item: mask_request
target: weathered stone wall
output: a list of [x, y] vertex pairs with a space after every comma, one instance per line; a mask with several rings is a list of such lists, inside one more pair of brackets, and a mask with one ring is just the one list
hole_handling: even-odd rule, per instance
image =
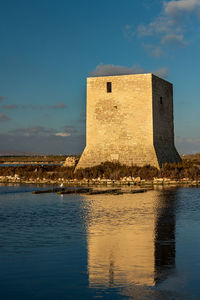
[[[154, 105], [152, 93], [152, 74], [138, 74], [134, 75], [111, 76], [87, 78], [87, 118], [86, 147], [76, 168], [83, 168], [93, 166], [106, 161], [118, 161], [122, 164], [130, 165], [135, 164], [141, 166], [146, 164], [150, 164], [157, 167], [160, 165], [157, 158], [154, 146], [158, 139], [155, 138], [153, 131], [156, 130], [156, 137], [166, 133], [160, 132], [154, 124], [154, 119], [156, 121], [156, 114], [153, 110], [158, 108]], [[173, 125], [172, 123], [167, 138], [171, 144], [173, 138]], [[112, 82], [112, 92], [107, 92], [107, 82]], [[168, 119], [159, 124], [168, 127]], [[170, 84], [166, 83], [166, 87], [172, 88]]]
[[173, 105], [173, 85], [170, 83], [153, 75], [152, 78], [152, 84], [153, 106], [153, 135], [154, 145], [159, 165], [160, 166], [166, 162], [172, 163], [182, 161], [178, 153], [175, 148], [174, 143], [174, 128]]

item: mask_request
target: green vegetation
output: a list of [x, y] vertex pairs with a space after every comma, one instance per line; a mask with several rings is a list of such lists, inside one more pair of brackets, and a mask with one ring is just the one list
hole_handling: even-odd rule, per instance
[[174, 179], [179, 180], [179, 179], [188, 178], [194, 180], [200, 179], [200, 169], [196, 166], [194, 166], [191, 162], [187, 162], [183, 161], [183, 162], [176, 164], [167, 164], [169, 163], [164, 164], [160, 170], [154, 167], [147, 165], [142, 167], [134, 166], [129, 167], [124, 165], [122, 165], [115, 163], [107, 162], [95, 167], [77, 170], [75, 174], [76, 178], [80, 179], [85, 178], [91, 179], [100, 177], [101, 178], [106, 178], [110, 179], [117, 180], [124, 177], [141, 177], [142, 179], [151, 180], [155, 177], [164, 178]]
[[173, 179], [177, 180], [185, 178], [189, 178], [191, 180], [200, 180], [200, 169], [196, 166], [190, 161], [184, 161], [177, 164], [164, 164], [162, 168], [159, 170], [154, 167], [148, 165], [143, 167], [134, 166], [130, 166], [121, 165], [117, 163], [106, 162], [94, 167], [84, 169], [80, 169], [74, 172], [74, 167], [69, 167], [41, 165], [36, 166], [30, 165], [20, 166], [0, 167], [0, 176], [14, 176], [17, 174], [22, 180], [33, 179], [43, 179], [56, 180], [60, 178], [67, 179], [76, 179], [80, 180], [84, 178], [89, 179], [94, 179], [96, 178], [118, 180], [125, 177], [139, 177], [142, 179], [151, 180], [155, 177]]

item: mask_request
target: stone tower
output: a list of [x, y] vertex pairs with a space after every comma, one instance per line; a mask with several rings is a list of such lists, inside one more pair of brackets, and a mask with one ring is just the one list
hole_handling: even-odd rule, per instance
[[142, 166], [148, 164], [160, 168], [165, 161], [171, 163], [182, 161], [174, 145], [173, 103], [173, 86], [172, 84], [150, 73], [148, 74], [140, 74], [115, 76], [93, 77], [87, 78], [87, 106], [86, 147], [76, 168], [84, 168], [94, 166], [106, 161], [116, 161], [121, 164]]

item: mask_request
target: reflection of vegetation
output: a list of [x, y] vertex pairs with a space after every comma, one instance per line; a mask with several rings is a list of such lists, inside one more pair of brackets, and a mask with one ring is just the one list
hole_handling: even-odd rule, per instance
[[30, 179], [28, 178], [37, 179], [50, 179], [55, 180], [59, 178], [68, 179], [83, 179], [104, 178], [108, 179], [119, 180], [124, 177], [140, 177], [143, 179], [150, 180], [156, 177], [164, 177], [177, 180], [185, 178], [188, 178], [192, 180], [200, 179], [200, 172], [199, 168], [188, 161], [184, 161], [177, 164], [164, 164], [163, 167], [159, 170], [154, 167], [147, 165], [142, 167], [134, 166], [129, 166], [121, 165], [117, 163], [106, 162], [94, 167], [83, 169], [79, 169], [74, 173], [74, 167], [69, 167], [41, 165], [36, 166], [30, 165], [20, 166], [0, 167], [0, 176], [13, 176], [16, 174], [22, 179]]

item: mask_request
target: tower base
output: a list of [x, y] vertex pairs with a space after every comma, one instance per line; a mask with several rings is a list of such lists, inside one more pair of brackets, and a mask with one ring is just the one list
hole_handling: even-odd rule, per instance
[[157, 168], [161, 168], [164, 163], [177, 163], [182, 161], [174, 145], [163, 145], [159, 144], [148, 148], [141, 145], [136, 147], [125, 147], [109, 149], [109, 151], [105, 148], [86, 147], [77, 165], [76, 169], [91, 167], [95, 166], [107, 161], [112, 162], [117, 162], [123, 165], [131, 166], [134, 165], [140, 166], [149, 165], [153, 166]]

